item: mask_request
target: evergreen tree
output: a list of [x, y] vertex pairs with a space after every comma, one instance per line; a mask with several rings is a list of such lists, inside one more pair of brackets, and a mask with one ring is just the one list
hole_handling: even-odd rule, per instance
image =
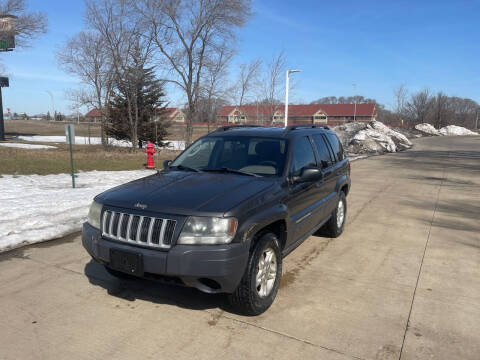
[[[110, 104], [109, 115], [109, 122], [106, 129], [108, 135], [116, 139], [122, 140], [137, 141], [134, 137], [141, 141], [149, 141], [160, 146], [164, 146], [162, 141], [167, 134], [167, 128], [169, 124], [164, 121], [159, 115], [165, 107], [163, 99], [164, 95], [162, 82], [155, 77], [153, 68], [140, 68], [129, 71], [130, 76], [135, 77], [132, 81], [123, 81], [115, 86], [113, 98]], [[138, 123], [136, 129], [132, 129], [132, 123], [128, 120], [136, 115], [132, 113], [129, 118], [128, 108], [128, 99], [136, 99], [137, 107], [130, 106], [131, 111], [138, 111]], [[135, 89], [128, 89], [125, 84], [135, 84]], [[129, 97], [129, 91], [133, 91], [134, 95]], [[132, 144], [134, 148], [138, 144]]]

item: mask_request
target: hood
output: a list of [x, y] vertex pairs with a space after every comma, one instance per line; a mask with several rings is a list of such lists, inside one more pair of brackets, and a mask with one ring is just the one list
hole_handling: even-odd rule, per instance
[[96, 200], [106, 205], [118, 207], [172, 214], [186, 215], [206, 213], [222, 214], [258, 193], [263, 191], [272, 186], [275, 181], [271, 178], [258, 178], [242, 175], [223, 173], [201, 173], [181, 171], [170, 171], [156, 174], [124, 184], [106, 191], [97, 196]]

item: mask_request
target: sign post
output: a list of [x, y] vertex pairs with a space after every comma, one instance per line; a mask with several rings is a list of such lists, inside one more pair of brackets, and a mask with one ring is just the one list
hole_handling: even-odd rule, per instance
[[[0, 52], [7, 51], [12, 51], [15, 47], [15, 25], [17, 17], [13, 15], [0, 15]], [[1, 87], [9, 87], [9, 81], [8, 77], [0, 77], [0, 141], [5, 141], [4, 119], [3, 112], [2, 94]]]
[[2, 92], [2, 88], [4, 87], [8, 87], [9, 85], [9, 81], [8, 77], [0, 77], [0, 141], [5, 141], [4, 119], [3, 111]]
[[72, 188], [75, 188], [75, 177], [74, 173], [73, 156], [72, 143], [76, 142], [75, 141], [75, 137], [74, 126], [73, 124], [67, 124], [66, 127], [66, 133], [67, 141], [69, 145], [70, 155], [71, 174], [72, 180]]

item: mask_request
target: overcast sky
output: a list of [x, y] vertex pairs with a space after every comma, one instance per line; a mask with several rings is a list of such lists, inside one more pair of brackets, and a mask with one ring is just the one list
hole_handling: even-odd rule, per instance
[[[352, 84], [356, 82], [358, 94], [375, 99], [388, 106], [393, 103], [393, 88], [403, 83], [411, 92], [426, 87], [434, 91], [442, 90], [449, 95], [471, 98], [480, 103], [480, 20], [480, 0], [434, 1], [306, 1], [254, 0], [254, 16], [244, 29], [239, 30], [239, 41], [236, 46], [237, 56], [232, 67], [234, 73], [236, 64], [258, 57], [268, 59], [281, 50], [285, 51], [289, 68], [302, 69], [301, 73], [295, 75], [297, 83], [291, 95], [292, 102], [309, 102], [325, 95], [348, 96], [354, 93]], [[53, 94], [56, 111], [74, 113], [64, 91], [80, 86], [78, 80], [60, 70], [55, 59], [55, 51], [66, 39], [83, 29], [83, 0], [28, 0], [29, 9], [47, 12], [49, 23], [48, 33], [35, 40], [30, 48], [0, 54], [0, 59], [10, 80], [10, 88], [3, 89], [4, 109], [31, 114], [52, 111], [53, 106], [48, 90]], [[178, 91], [169, 88], [168, 99], [172, 105], [180, 105], [182, 100]]]

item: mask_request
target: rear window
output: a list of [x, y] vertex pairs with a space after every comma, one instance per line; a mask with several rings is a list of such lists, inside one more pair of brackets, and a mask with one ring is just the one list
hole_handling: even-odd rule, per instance
[[336, 135], [332, 134], [325, 134], [328, 138], [329, 142], [332, 147], [333, 152], [336, 158], [336, 161], [342, 161], [344, 158], [343, 148]]
[[317, 152], [319, 156], [319, 159], [322, 165], [322, 167], [327, 167], [331, 165], [332, 165], [332, 160], [330, 156], [330, 151], [327, 144], [326, 143], [323, 136], [319, 134], [312, 136]]

